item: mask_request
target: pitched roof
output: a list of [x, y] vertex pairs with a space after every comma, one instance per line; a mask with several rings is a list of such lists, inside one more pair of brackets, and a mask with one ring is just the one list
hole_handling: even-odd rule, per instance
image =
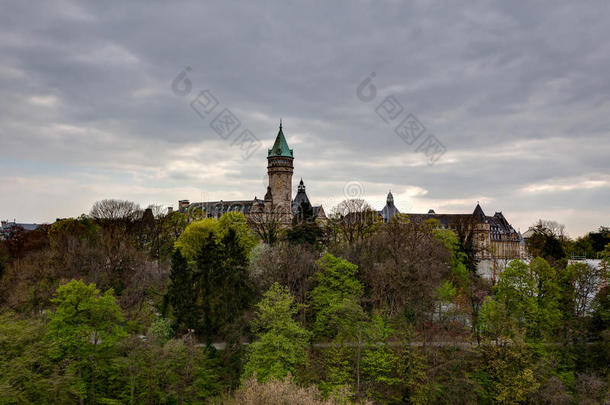
[[476, 219], [480, 220], [485, 219], [486, 216], [485, 215], [479, 203], [477, 203], [477, 204], [474, 211], [473, 210], [473, 215]]
[[200, 210], [204, 211], [208, 214], [214, 214], [222, 215], [228, 212], [241, 212], [247, 215], [255, 205], [263, 204], [262, 200], [255, 198], [254, 200], [220, 201], [194, 202], [183, 208], [179, 211], [184, 212], [192, 210]]
[[393, 196], [391, 192], [392, 191], [390, 191], [387, 196], [386, 204], [383, 209], [379, 212], [382, 217], [383, 221], [388, 221], [395, 215], [400, 213], [396, 206], [394, 204]]
[[283, 133], [281, 121], [280, 122], [279, 131], [272, 148], [268, 150], [268, 157], [280, 156], [285, 157], [293, 157], [293, 150], [289, 148], [287, 142]]
[[306, 193], [306, 189], [303, 180], [301, 179], [299, 184], [297, 193], [293, 201], [292, 202], [292, 210], [293, 214], [296, 214], [301, 204], [305, 204], [305, 205], [310, 207], [311, 206], [310, 202]]

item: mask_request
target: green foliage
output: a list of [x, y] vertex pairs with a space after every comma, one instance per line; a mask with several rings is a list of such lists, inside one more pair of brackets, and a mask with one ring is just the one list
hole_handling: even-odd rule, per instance
[[428, 402], [427, 400], [429, 392], [429, 384], [428, 377], [426, 373], [426, 362], [424, 357], [419, 353], [415, 347], [412, 347], [406, 342], [398, 357], [398, 375], [402, 380], [402, 384], [403, 390], [401, 394], [404, 402], [412, 404], [424, 404]]
[[64, 376], [69, 382], [70, 390], [76, 398], [82, 398], [93, 402], [103, 399], [96, 397], [98, 393], [105, 392], [107, 382], [116, 378], [116, 371], [112, 361], [118, 341], [126, 335], [122, 325], [123, 316], [111, 289], [102, 295], [93, 284], [87, 285], [81, 281], [74, 280], [58, 288], [52, 301], [57, 307], [50, 316], [46, 336], [50, 345], [49, 356], [62, 370]]
[[95, 224], [91, 219], [83, 215], [77, 219], [71, 218], [64, 219], [57, 221], [50, 226], [49, 233], [50, 245], [55, 250], [68, 250], [69, 239], [75, 237], [92, 244], [98, 236], [99, 229], [99, 225]]
[[229, 229], [221, 241], [217, 241], [211, 233], [204, 241], [196, 257], [196, 266], [193, 278], [196, 294], [196, 310], [199, 316], [199, 322], [194, 325], [196, 331], [203, 333], [206, 337], [206, 342], [210, 344], [213, 336], [217, 334], [234, 319], [240, 316], [243, 311], [248, 308], [254, 297], [254, 289], [248, 273], [248, 259], [247, 254], [236, 233], [233, 229]]
[[175, 211], [154, 219], [155, 225], [155, 234], [150, 244], [150, 248], [152, 256], [160, 260], [163, 260], [171, 256], [175, 248], [175, 242], [182, 233], [188, 224], [186, 216], [178, 211]]
[[364, 333], [366, 346], [362, 352], [361, 364], [360, 367], [362, 371], [362, 382], [369, 398], [373, 398], [382, 402], [386, 400], [396, 400], [397, 397], [383, 398], [387, 396], [386, 392], [401, 383], [401, 379], [397, 376], [400, 360], [399, 356], [391, 349], [389, 343], [395, 331], [390, 327], [385, 318], [378, 314], [374, 314], [371, 318], [364, 326]]
[[559, 309], [559, 289], [555, 272], [543, 258], [537, 258], [531, 261], [530, 267], [521, 261], [515, 260], [508, 265], [505, 271], [501, 273], [495, 289], [495, 296], [486, 300], [481, 310], [481, 327], [488, 337], [495, 339], [503, 338], [514, 338], [523, 334], [532, 339], [551, 338], [554, 333], [561, 318], [561, 313]]
[[363, 286], [356, 278], [357, 266], [345, 260], [327, 253], [317, 261], [318, 270], [314, 275], [317, 285], [311, 292], [312, 307], [315, 313], [315, 319], [313, 331], [316, 336], [334, 337], [337, 333], [341, 319], [340, 313], [350, 312], [345, 310], [359, 305], [358, 301], [363, 293]]
[[604, 331], [610, 332], [610, 286], [606, 285], [599, 290], [593, 302], [592, 309], [591, 332], [599, 339]]
[[191, 222], [180, 235], [175, 243], [175, 247], [181, 249], [183, 255], [190, 261], [194, 261], [202, 246], [211, 235], [217, 240], [221, 240], [227, 236], [230, 231], [234, 232], [239, 245], [244, 251], [247, 257], [256, 243], [256, 239], [247, 224], [247, 220], [243, 214], [239, 212], [229, 212], [217, 220], [213, 218], [207, 218]]
[[50, 395], [52, 384], [48, 377], [52, 370], [52, 366], [46, 355], [47, 346], [44, 341], [44, 325], [39, 319], [20, 319], [12, 313], [0, 313], [0, 404], [34, 404], [50, 402]]
[[456, 295], [457, 291], [452, 282], [446, 279], [436, 290], [437, 295], [439, 299], [444, 302], [451, 302], [452, 298]]
[[124, 386], [121, 398], [127, 403], [147, 403], [151, 404], [164, 403], [201, 403], [210, 397], [218, 394], [222, 387], [218, 378], [218, 365], [205, 352], [194, 346], [193, 341], [171, 340], [162, 345], [157, 342], [147, 342], [134, 337], [124, 343], [124, 349], [128, 354], [119, 360], [123, 367], [122, 379]]
[[172, 326], [172, 321], [168, 319], [164, 318], [159, 318], [154, 320], [148, 330], [148, 336], [153, 339], [161, 345], [163, 345], [167, 342], [173, 338], [174, 332]]
[[195, 321], [193, 308], [194, 309], [196, 301], [196, 292], [194, 288], [191, 269], [190, 271], [187, 260], [182, 254], [180, 248], [176, 248], [172, 256], [167, 295], [167, 299], [172, 309], [172, 313], [175, 320], [176, 331], [181, 332], [190, 325], [194, 325]]
[[525, 345], [515, 343], [504, 345], [486, 345], [480, 348], [481, 356], [480, 366], [475, 372], [473, 377], [477, 380], [481, 387], [478, 391], [481, 402], [486, 403], [511, 404], [518, 404], [525, 403], [529, 395], [537, 390], [539, 386], [534, 374], [534, 359], [531, 350]]
[[585, 256], [589, 258], [598, 258], [599, 256], [610, 243], [610, 227], [606, 227], [602, 226], [596, 231], [591, 232], [575, 240], [570, 249], [571, 253], [578, 256]]
[[182, 254], [190, 261], [194, 261], [197, 254], [201, 248], [211, 236], [215, 238], [219, 231], [219, 225], [217, 220], [212, 218], [206, 218], [201, 220], [195, 221], [189, 224], [180, 235], [175, 243], [175, 247], [181, 249]]
[[561, 320], [561, 312], [559, 308], [560, 290], [555, 269], [551, 267], [547, 261], [539, 257], [532, 260], [530, 264], [531, 274], [536, 284], [537, 309], [535, 330], [530, 330], [529, 335], [533, 337], [551, 339], [555, 333]]
[[297, 311], [294, 301], [287, 288], [274, 283], [257, 305], [256, 317], [252, 322], [252, 330], [257, 334], [257, 340], [251, 345], [247, 362], [244, 368], [244, 377], [250, 377], [255, 376], [258, 380], [263, 382], [271, 378], [282, 379], [289, 375], [295, 375], [297, 366], [305, 365], [306, 353], [305, 348], [309, 339], [309, 332], [303, 328], [293, 319]]
[[[98, 205], [98, 220], [83, 217], [61, 220], [39, 232], [16, 235], [12, 245], [0, 240], [0, 404], [92, 403], [143, 403], [147, 404], [210, 403], [221, 392], [236, 391], [216, 400], [228, 403], [358, 403], [372, 400], [376, 403], [601, 403], [607, 398], [610, 357], [610, 289], [601, 282], [608, 277], [610, 250], [605, 227], [570, 244], [563, 235], [543, 232], [532, 241], [546, 259], [510, 263], [493, 290], [476, 272], [477, 235], [469, 223], [457, 224], [452, 230], [440, 229], [435, 221], [417, 225], [399, 216], [387, 224], [365, 224], [347, 220], [333, 225], [343, 227], [342, 242], [353, 236], [352, 247], [333, 244], [327, 249], [354, 262], [327, 254], [315, 263], [325, 242], [316, 223], [299, 223], [286, 232], [287, 241], [251, 254], [257, 242], [240, 212], [187, 224], [188, 217], [178, 212], [165, 215], [148, 210], [144, 216], [134, 203], [109, 201]], [[604, 259], [599, 269], [580, 263], [567, 265], [560, 249], [571, 252], [581, 249]], [[484, 332], [483, 346], [474, 346], [463, 327], [479, 326]], [[399, 323], [407, 311], [419, 313], [416, 324]], [[446, 322], [449, 305], [458, 329]], [[154, 312], [162, 298], [165, 302], [161, 317]], [[225, 342], [221, 350], [203, 343]], [[271, 285], [255, 307], [255, 298]], [[111, 290], [102, 293], [109, 286], [116, 286], [117, 300]], [[313, 335], [317, 344], [308, 345]]]
[[323, 235], [322, 229], [314, 222], [302, 222], [298, 223], [291, 228], [287, 230], [286, 235], [286, 240], [293, 244], [307, 244], [315, 247], [319, 247], [320, 241]]
[[237, 238], [238, 244], [248, 257], [252, 250], [257, 243], [256, 237], [247, 224], [247, 220], [244, 214], [240, 212], [228, 212], [221, 217], [218, 221], [218, 235], [219, 239], [225, 238], [230, 230], [234, 231]]
[[319, 271], [314, 275], [318, 284], [311, 292], [312, 303], [316, 316], [313, 329], [317, 336], [332, 338], [326, 361], [326, 375], [323, 384], [324, 392], [332, 392], [351, 386], [358, 395], [364, 389], [370, 397], [382, 400], [384, 388], [391, 387], [400, 381], [394, 376], [397, 365], [397, 357], [389, 347], [389, 340], [393, 332], [382, 315], [374, 314], [370, 319], [360, 304], [363, 292], [363, 287], [356, 278], [357, 266], [343, 259], [327, 254], [317, 262]]
[[526, 241], [527, 248], [531, 255], [535, 257], [541, 257], [548, 261], [553, 263], [565, 257], [566, 255], [561, 241], [557, 235], [549, 230], [544, 228], [535, 228], [533, 235], [529, 237]]

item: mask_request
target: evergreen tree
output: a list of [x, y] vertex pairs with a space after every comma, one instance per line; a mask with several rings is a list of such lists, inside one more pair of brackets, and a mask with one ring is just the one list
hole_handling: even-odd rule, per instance
[[201, 247], [196, 259], [196, 267], [197, 305], [202, 322], [198, 330], [205, 335], [207, 344], [211, 344], [213, 336], [219, 334], [225, 326], [235, 319], [239, 317], [250, 304], [254, 293], [247, 270], [248, 260], [246, 248], [240, 240], [235, 230], [230, 228], [219, 243], [213, 234], [210, 234]]
[[194, 313], [196, 298], [196, 292], [193, 287], [192, 275], [189, 268], [187, 260], [182, 254], [180, 248], [176, 248], [172, 255], [170, 274], [170, 281], [167, 294], [168, 300], [172, 308], [172, 313], [174, 317], [176, 330], [180, 331], [186, 328], [190, 328], [194, 327]]
[[194, 275], [194, 279], [197, 297], [196, 304], [196, 308], [198, 320], [195, 329], [198, 334], [203, 333], [208, 344], [211, 344], [213, 335], [217, 330], [215, 315], [216, 313], [216, 307], [220, 305], [219, 299], [222, 299], [222, 291], [219, 291], [219, 286], [222, 281], [219, 276], [221, 264], [221, 252], [215, 237], [213, 234], [209, 234], [200, 247], [196, 259], [196, 271]]
[[221, 322], [225, 321], [233, 317], [237, 317], [250, 306], [254, 293], [254, 288], [249, 278], [248, 267], [248, 248], [244, 246], [241, 239], [236, 231], [230, 228], [221, 241], [222, 253], [222, 264], [220, 277], [222, 282], [223, 297], [219, 315]]

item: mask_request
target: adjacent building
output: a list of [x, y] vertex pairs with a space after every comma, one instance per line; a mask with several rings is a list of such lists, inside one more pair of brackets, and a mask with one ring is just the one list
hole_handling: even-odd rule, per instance
[[[460, 227], [472, 229], [478, 245], [479, 260], [510, 260], [522, 257], [523, 245], [523, 239], [519, 232], [515, 230], [501, 212], [495, 212], [492, 217], [485, 214], [478, 202], [472, 213], [460, 214], [449, 214], [437, 213], [431, 209], [426, 214], [416, 213], [405, 213], [410, 221], [421, 222], [432, 219], [437, 220], [441, 228], [456, 230]], [[383, 221], [387, 223], [394, 215], [401, 214], [394, 203], [393, 195], [389, 191], [386, 204], [379, 213]]]

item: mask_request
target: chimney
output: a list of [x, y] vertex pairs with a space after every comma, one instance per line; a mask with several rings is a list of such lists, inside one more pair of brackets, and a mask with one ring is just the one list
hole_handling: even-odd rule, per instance
[[171, 206], [170, 205], [167, 209], [167, 214], [172, 214], [173, 212], [173, 207]]
[[190, 201], [188, 200], [180, 200], [178, 203], [178, 208], [180, 212], [184, 212], [190, 204]]

